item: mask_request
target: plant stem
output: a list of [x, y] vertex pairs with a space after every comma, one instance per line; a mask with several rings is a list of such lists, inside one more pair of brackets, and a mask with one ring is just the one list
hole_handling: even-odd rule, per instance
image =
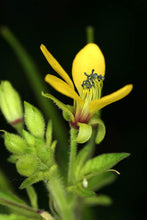
[[50, 178], [48, 183], [47, 184], [47, 188], [51, 194], [52, 197], [55, 203], [55, 209], [57, 206], [58, 210], [57, 209], [58, 213], [62, 220], [75, 220], [74, 215], [74, 213], [71, 206], [69, 201], [68, 200], [67, 194], [65, 192], [64, 187], [61, 181], [61, 179], [56, 170], [55, 172]]
[[94, 41], [94, 28], [91, 26], [87, 26], [86, 29], [87, 39], [87, 43], [93, 43]]
[[68, 183], [69, 185], [73, 183], [74, 179], [74, 176], [75, 162], [77, 150], [77, 146], [76, 139], [77, 132], [78, 130], [71, 127], [70, 134], [70, 154], [69, 163], [68, 178]]

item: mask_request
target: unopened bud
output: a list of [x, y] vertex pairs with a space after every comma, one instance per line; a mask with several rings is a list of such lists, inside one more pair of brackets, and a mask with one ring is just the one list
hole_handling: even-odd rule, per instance
[[21, 104], [21, 100], [19, 95], [15, 89], [14, 89], [9, 81], [2, 81], [0, 85], [0, 104], [1, 110], [3, 114], [6, 119], [12, 126], [17, 127], [18, 124], [22, 124], [23, 118], [23, 109]]
[[30, 176], [34, 174], [34, 173], [38, 171], [39, 165], [39, 160], [33, 155], [27, 154], [23, 156], [16, 162], [16, 166], [18, 173], [24, 176]]

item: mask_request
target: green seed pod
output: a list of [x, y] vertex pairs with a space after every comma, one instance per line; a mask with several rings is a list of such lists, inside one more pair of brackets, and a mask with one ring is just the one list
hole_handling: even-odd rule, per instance
[[32, 175], [36, 172], [38, 171], [39, 166], [39, 162], [38, 158], [33, 155], [27, 154], [23, 156], [16, 162], [16, 166], [18, 173], [24, 176], [27, 176], [28, 177]]
[[45, 127], [44, 119], [41, 113], [37, 108], [30, 104], [26, 102], [24, 102], [25, 110], [25, 123], [28, 129], [35, 137], [42, 138], [44, 137], [44, 133]]
[[3, 133], [5, 134], [4, 138], [6, 147], [11, 153], [18, 154], [23, 154], [25, 153], [27, 149], [25, 140], [19, 136], [18, 135], [7, 132]]

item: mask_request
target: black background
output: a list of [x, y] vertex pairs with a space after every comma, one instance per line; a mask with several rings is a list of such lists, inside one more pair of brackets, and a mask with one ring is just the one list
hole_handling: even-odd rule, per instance
[[[9, 27], [34, 59], [43, 77], [47, 72], [54, 73], [51, 69], [42, 55], [39, 48], [41, 43], [44, 43], [69, 74], [71, 73], [71, 69], [72, 61], [75, 55], [86, 43], [86, 36], [85, 29], [87, 25], [92, 25], [95, 29], [95, 41], [100, 47], [106, 59], [106, 77], [103, 91], [104, 95], [112, 92], [129, 83], [133, 83], [134, 87], [133, 91], [128, 97], [103, 109], [103, 118], [107, 127], [107, 134], [105, 140], [97, 148], [97, 153], [108, 152], [131, 152], [131, 157], [121, 162], [117, 167], [121, 174], [116, 182], [102, 191], [112, 196], [114, 203], [112, 207], [99, 207], [94, 209], [95, 219], [103, 220], [107, 219], [120, 220], [128, 219], [126, 220], [144, 219], [146, 194], [145, 193], [145, 179], [146, 139], [146, 88], [147, 80], [145, 69], [145, 31], [146, 24], [145, 20], [146, 8], [145, 1], [141, 0], [107, 1], [76, 1], [64, 0], [60, 1], [34, 0], [27, 1], [9, 0], [1, 0], [0, 5], [0, 25], [5, 25]], [[1, 36], [0, 39], [0, 76], [1, 80], [9, 80], [19, 92], [23, 100], [28, 101], [37, 106], [38, 105], [35, 99], [30, 86], [26, 79], [22, 68], [13, 52]], [[14, 166], [5, 161], [9, 154], [5, 149], [1, 139], [0, 154], [0, 161], [1, 167], [7, 174], [12, 184], [17, 188], [23, 179], [16, 174]], [[43, 188], [38, 187], [40, 198], [40, 206], [43, 208], [45, 201], [44, 197], [46, 193]], [[6, 124], [1, 114], [0, 117], [0, 129], [4, 128], [10, 131], [11, 130]], [[70, 101], [63, 96], [55, 94], [66, 103]], [[23, 197], [23, 193], [18, 191]]]

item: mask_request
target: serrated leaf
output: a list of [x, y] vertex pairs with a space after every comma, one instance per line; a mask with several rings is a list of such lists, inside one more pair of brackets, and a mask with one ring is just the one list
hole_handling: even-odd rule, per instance
[[63, 103], [56, 98], [50, 94], [45, 94], [47, 93], [42, 92], [42, 95], [47, 98], [51, 99], [59, 108], [65, 112], [66, 112], [66, 113], [72, 121], [73, 119], [74, 121], [74, 117], [70, 109]]
[[115, 173], [109, 172], [105, 172], [103, 173], [93, 177], [88, 180], [88, 189], [92, 190], [96, 191], [94, 190], [99, 190], [107, 185], [108, 185], [112, 183], [116, 180], [117, 176]]
[[84, 199], [84, 204], [88, 206], [98, 206], [96, 205], [108, 206], [112, 204], [112, 200], [109, 196], [105, 195], [98, 195], [93, 197], [87, 198]]
[[92, 127], [90, 125], [83, 123], [78, 123], [79, 129], [79, 130], [76, 140], [77, 143], [82, 143], [80, 144], [87, 142], [90, 138], [92, 134]]
[[24, 102], [25, 112], [25, 123], [28, 129], [35, 137], [42, 138], [44, 137], [44, 132], [45, 126], [44, 119], [41, 113], [37, 108], [30, 104], [26, 102]]
[[89, 124], [93, 125], [97, 124], [98, 125], [96, 138], [95, 139], [96, 144], [99, 144], [104, 139], [106, 132], [106, 128], [104, 122], [97, 116], [94, 117], [90, 120]]
[[125, 153], [109, 153], [107, 154], [103, 154], [87, 161], [85, 165], [82, 169], [80, 175], [81, 175], [80, 178], [81, 179], [85, 176], [94, 176], [107, 170], [111, 168], [119, 162], [129, 156], [131, 154]]

